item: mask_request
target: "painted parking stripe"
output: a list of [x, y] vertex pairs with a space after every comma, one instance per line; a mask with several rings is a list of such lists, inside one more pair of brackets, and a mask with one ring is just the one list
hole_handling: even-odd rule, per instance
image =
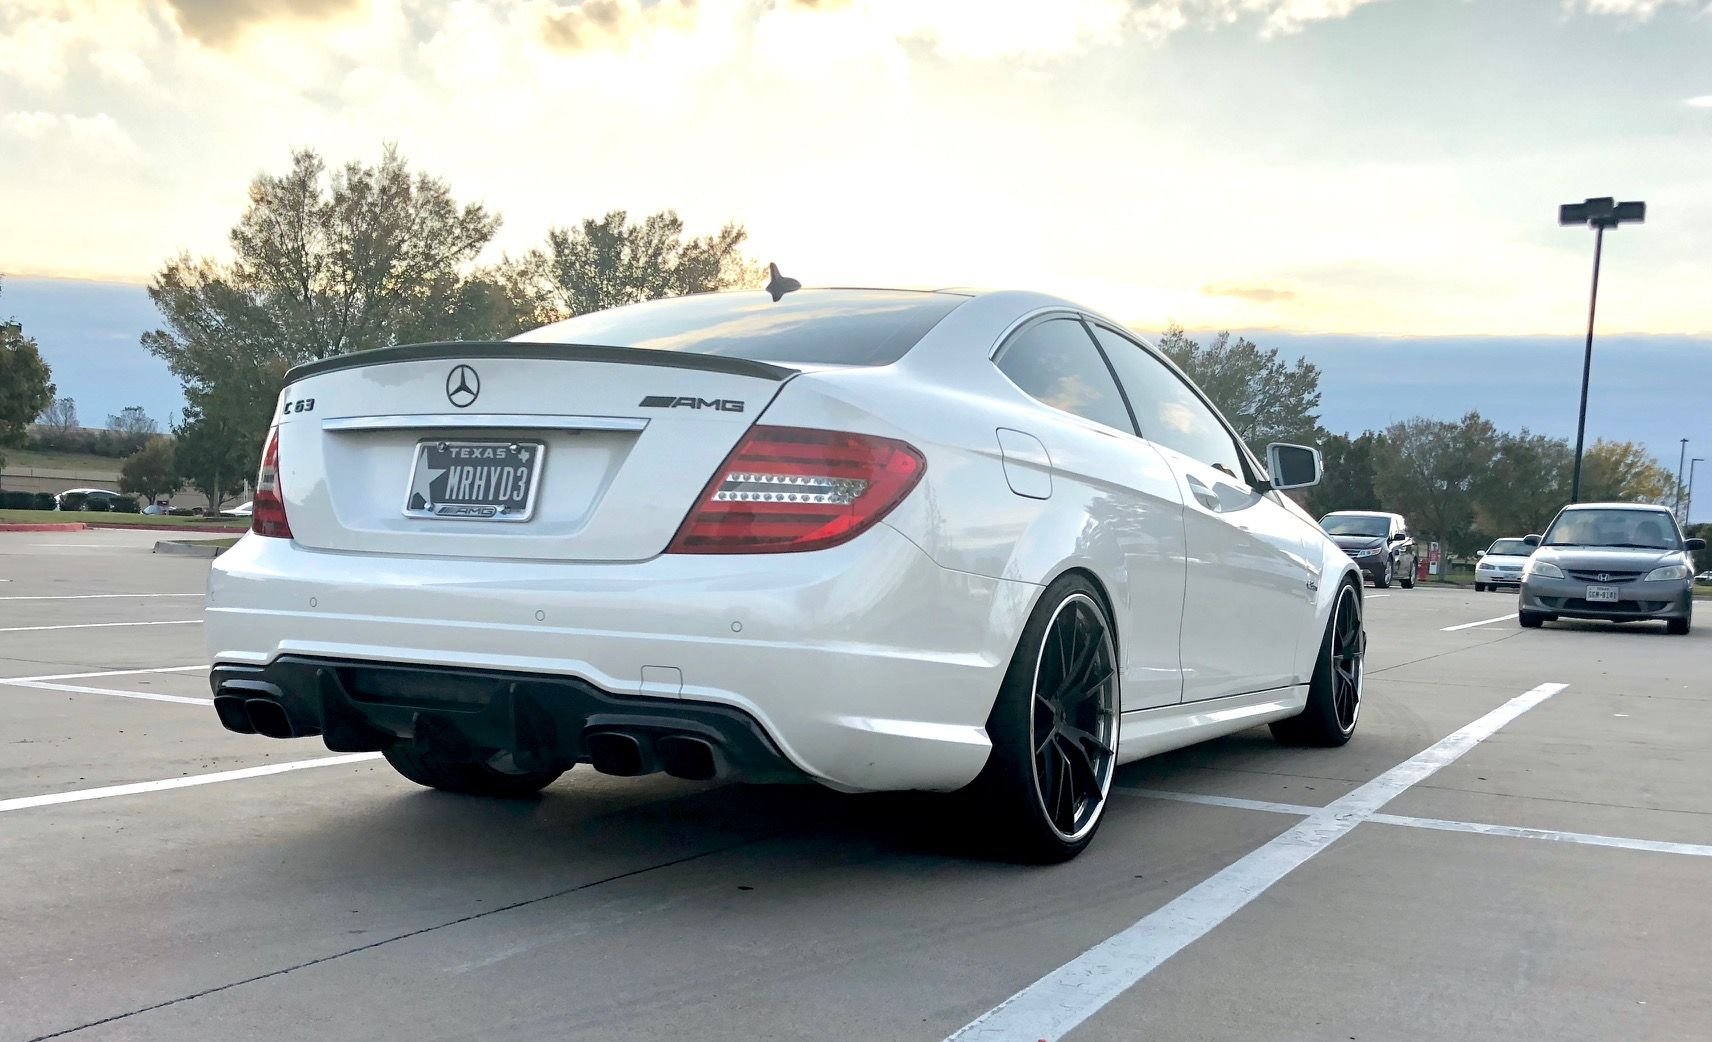
[[1518, 618], [1518, 613], [1514, 612], [1485, 620], [1440, 628], [1444, 632], [1458, 631]]
[[148, 674], [202, 671], [212, 669], [209, 664], [160, 667], [152, 667], [57, 674], [4, 678], [0, 678], [0, 684], [8, 684], [22, 682], [35, 682], [54, 681]]
[[213, 704], [213, 699], [146, 692], [140, 692], [39, 681], [0, 681], [0, 686], [49, 691], [101, 695], [142, 700], [209, 706]]
[[379, 759], [383, 755], [375, 751], [332, 756], [155, 781], [102, 787], [0, 800], [0, 813], [64, 804], [161, 791], [272, 775], [320, 767], [330, 767]]
[[1110, 938], [1036, 981], [950, 1036], [948, 1042], [970, 1039], [1038, 1039], [1044, 1042], [1061, 1038], [1185, 947], [1200, 939], [1296, 868], [1308, 861], [1402, 792], [1450, 764], [1518, 716], [1563, 690], [1566, 685], [1551, 682], [1525, 692], [1335, 801]]
[[184, 598], [202, 598], [206, 595], [202, 593], [125, 593], [121, 594], [40, 595], [14, 595], [0, 596], [0, 601], [48, 601], [104, 599]]
[[[1514, 838], [1532, 839], [1653, 852], [1712, 857], [1712, 845], [1695, 844], [1492, 824], [1488, 823], [1377, 813], [1366, 820], [1378, 824]], [[1114, 790], [1148, 798], [1307, 817], [1317, 812], [1320, 807], [1241, 798], [1123, 786], [1114, 786]]]
[[1712, 845], [1693, 844], [1510, 826], [1399, 815], [1375, 814], [1368, 820], [1381, 824], [1517, 838], [1533, 839], [1643, 851], [1712, 857]]
[[0, 628], [0, 633], [50, 631], [145, 626], [193, 625], [200, 625], [204, 621], [200, 619], [188, 620], [142, 621], [48, 625]]

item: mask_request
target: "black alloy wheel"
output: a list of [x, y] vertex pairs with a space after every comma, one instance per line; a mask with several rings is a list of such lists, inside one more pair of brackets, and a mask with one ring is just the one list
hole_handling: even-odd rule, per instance
[[1114, 632], [1102, 595], [1087, 578], [1073, 573], [1054, 582], [1044, 591], [1022, 633], [986, 726], [994, 748], [979, 778], [967, 789], [969, 807], [985, 829], [984, 840], [999, 856], [1035, 864], [1067, 861], [1087, 846], [1103, 818], [1115, 772], [1120, 727], [1118, 657]]
[[1336, 747], [1348, 743], [1359, 720], [1363, 688], [1366, 639], [1360, 595], [1352, 580], [1341, 585], [1329, 619], [1303, 711], [1297, 716], [1270, 724], [1274, 737], [1287, 744]]

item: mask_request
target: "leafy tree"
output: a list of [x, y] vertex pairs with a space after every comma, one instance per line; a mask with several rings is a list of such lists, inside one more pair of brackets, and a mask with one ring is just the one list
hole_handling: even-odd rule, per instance
[[1703, 523], [1696, 525], [1687, 526], [1683, 529], [1686, 538], [1700, 538], [1708, 541], [1709, 548], [1692, 552], [1696, 574], [1712, 570], [1712, 523]]
[[[36, 341], [23, 333], [21, 325], [14, 320], [0, 321], [0, 447], [23, 445], [28, 425], [53, 402], [56, 388], [51, 379], [51, 369], [41, 357]], [[4, 455], [0, 452], [0, 465], [4, 465]]]
[[1312, 442], [1318, 434], [1319, 369], [1303, 357], [1288, 365], [1280, 358], [1278, 349], [1263, 350], [1244, 337], [1231, 342], [1229, 332], [1222, 332], [1204, 346], [1188, 337], [1180, 326], [1172, 326], [1160, 337], [1159, 346], [1203, 390], [1247, 443], [1260, 444], [1272, 441]]
[[1326, 435], [1319, 442], [1324, 464], [1324, 476], [1320, 484], [1307, 490], [1304, 506], [1316, 518], [1337, 510], [1378, 510], [1383, 508], [1375, 487], [1374, 454], [1383, 436], [1368, 430], [1352, 440], [1346, 435]]
[[1624, 501], [1658, 503], [1670, 502], [1676, 487], [1675, 476], [1641, 445], [1630, 441], [1617, 442], [1600, 439], [1584, 451], [1580, 497], [1582, 501]]
[[759, 268], [740, 252], [748, 233], [739, 225], [729, 223], [712, 235], [686, 239], [683, 221], [673, 210], [660, 211], [633, 223], [623, 210], [610, 212], [600, 219], [585, 219], [577, 227], [549, 229], [545, 250], [533, 250], [503, 274], [502, 282], [511, 300], [536, 324], [645, 300], [759, 284]]
[[124, 407], [119, 414], [107, 416], [107, 425], [109, 429], [124, 435], [151, 435], [159, 433], [159, 424], [148, 416], [142, 407], [133, 405]]
[[69, 397], [58, 398], [44, 410], [37, 423], [58, 435], [63, 435], [78, 428], [79, 424], [74, 399]]
[[1518, 434], [1499, 434], [1491, 464], [1476, 489], [1477, 527], [1493, 537], [1512, 536], [1543, 532], [1545, 526], [1568, 501], [1574, 454], [1567, 440], [1534, 434], [1523, 428]]
[[177, 491], [182, 484], [176, 465], [174, 440], [167, 437], [153, 436], [139, 450], [124, 461], [120, 471], [120, 491], [140, 495], [149, 503]]
[[260, 457], [262, 434], [257, 434], [252, 416], [226, 411], [206, 412], [195, 405], [188, 405], [175, 430], [175, 468], [177, 476], [188, 482], [208, 499], [210, 512], [219, 512], [227, 500], [242, 492]]
[[1375, 488], [1386, 508], [1406, 515], [1416, 531], [1441, 541], [1451, 553], [1469, 553], [1487, 541], [1476, 525], [1476, 490], [1487, 486], [1500, 435], [1491, 423], [1472, 410], [1459, 421], [1441, 421], [1418, 417], [1389, 426], [1375, 452]]

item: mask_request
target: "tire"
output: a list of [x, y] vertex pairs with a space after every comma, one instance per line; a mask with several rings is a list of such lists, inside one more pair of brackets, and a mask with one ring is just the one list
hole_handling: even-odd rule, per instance
[[1518, 619], [1522, 628], [1539, 628], [1546, 620], [1546, 616], [1540, 613], [1523, 610], [1518, 612]]
[[526, 797], [534, 794], [560, 777], [563, 771], [502, 772], [485, 763], [444, 760], [420, 753], [413, 739], [400, 739], [394, 741], [382, 754], [400, 775], [424, 787], [462, 794], [513, 799]]
[[1384, 570], [1379, 576], [1375, 577], [1374, 582], [1375, 587], [1379, 589], [1388, 589], [1392, 585], [1393, 575], [1391, 564], [1387, 563]]
[[1054, 582], [1044, 592], [1025, 626], [986, 725], [993, 749], [981, 774], [967, 791], [986, 831], [983, 838], [1000, 856], [1027, 863], [1046, 864], [1067, 861], [1087, 847], [1102, 820], [1114, 773], [1119, 724], [1116, 642], [1103, 596], [1088, 579], [1073, 573]]
[[1272, 723], [1270, 728], [1274, 738], [1284, 744], [1329, 747], [1343, 746], [1350, 740], [1358, 722], [1363, 681], [1366, 638], [1359, 593], [1355, 584], [1346, 581], [1339, 591], [1322, 641], [1303, 712], [1297, 716]]
[[1673, 619], [1667, 620], [1667, 633], [1671, 635], [1686, 635], [1690, 632], [1691, 624], [1691, 617], [1685, 617], [1680, 619]]
[[1488, 588], [1484, 583], [1476, 582], [1474, 585], [1475, 592], [1480, 593], [1487, 592]]

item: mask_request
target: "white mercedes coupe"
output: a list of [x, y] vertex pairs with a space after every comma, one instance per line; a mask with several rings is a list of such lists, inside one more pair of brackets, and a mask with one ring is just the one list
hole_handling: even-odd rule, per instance
[[777, 288], [771, 291], [697, 295], [590, 313], [498, 343], [433, 343], [360, 352], [304, 364], [289, 372], [255, 486], [252, 532], [214, 563], [207, 610], [215, 707], [226, 729], [278, 738], [321, 736], [331, 751], [380, 751], [406, 779], [441, 790], [500, 796], [530, 795], [582, 762], [606, 774], [817, 782], [841, 791], [967, 790], [990, 835], [1011, 857], [1050, 862], [1078, 854], [1099, 827], [1117, 765], [1264, 723], [1285, 743], [1341, 746], [1358, 724], [1365, 640], [1358, 569], [1284, 492], [1319, 481], [1317, 450], [1274, 443], [1262, 463], [1177, 367], [1116, 323], [1060, 299], [1033, 293]]

